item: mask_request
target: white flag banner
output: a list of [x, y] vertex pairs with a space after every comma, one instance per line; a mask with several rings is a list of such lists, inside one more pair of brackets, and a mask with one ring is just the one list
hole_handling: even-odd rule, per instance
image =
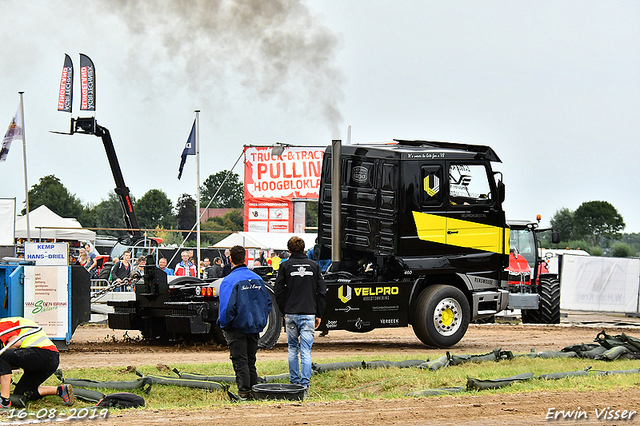
[[23, 130], [21, 126], [22, 121], [21, 114], [21, 110], [19, 106], [15, 115], [11, 122], [7, 131], [4, 136], [0, 152], [0, 162], [5, 161], [12, 143], [15, 139], [23, 140]]

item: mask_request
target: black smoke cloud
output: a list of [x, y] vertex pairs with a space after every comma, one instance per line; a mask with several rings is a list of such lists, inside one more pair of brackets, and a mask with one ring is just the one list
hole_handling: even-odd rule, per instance
[[342, 84], [345, 76], [333, 63], [340, 45], [340, 38], [321, 23], [304, 2], [299, 0], [164, 0], [156, 1], [102, 0], [100, 10], [116, 15], [126, 26], [131, 43], [124, 56], [130, 69], [129, 74], [145, 81], [145, 85], [169, 93], [181, 84], [206, 104], [214, 99], [230, 101], [227, 96], [234, 85], [242, 85], [247, 95], [263, 101], [275, 99], [281, 107], [305, 111], [310, 116], [322, 116], [334, 135], [340, 134], [338, 128], [342, 121], [339, 105], [343, 98]]

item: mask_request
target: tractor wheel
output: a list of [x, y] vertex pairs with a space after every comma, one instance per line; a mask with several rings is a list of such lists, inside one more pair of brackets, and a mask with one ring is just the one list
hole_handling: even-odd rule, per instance
[[558, 279], [554, 278], [545, 278], [540, 281], [538, 292], [540, 297], [538, 310], [522, 310], [522, 319], [523, 323], [555, 324], [560, 324], [560, 283]]
[[427, 288], [419, 295], [416, 302], [413, 325], [415, 334], [424, 344], [441, 348], [448, 348], [459, 342], [466, 332], [470, 319], [470, 307], [467, 299], [461, 290], [449, 285], [435, 285]]
[[279, 337], [282, 329], [282, 315], [279, 310], [276, 302], [274, 293], [268, 288], [270, 297], [272, 302], [272, 307], [268, 317], [268, 320], [267, 324], [261, 333], [258, 342], [258, 348], [270, 349], [273, 348]]

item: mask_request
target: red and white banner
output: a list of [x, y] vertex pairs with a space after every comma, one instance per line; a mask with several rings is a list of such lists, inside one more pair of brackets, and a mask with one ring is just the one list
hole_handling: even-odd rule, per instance
[[285, 147], [283, 154], [276, 156], [272, 154], [273, 146], [245, 146], [245, 169], [244, 178], [245, 200], [245, 231], [252, 232], [293, 232], [293, 199], [318, 199], [324, 147]]
[[68, 112], [72, 113], [73, 84], [73, 66], [71, 58], [66, 53], [60, 83], [58, 105], [58, 111]]
[[80, 110], [95, 111], [96, 93], [95, 70], [94, 64], [90, 58], [84, 54], [80, 54], [80, 71], [81, 93], [81, 101]]

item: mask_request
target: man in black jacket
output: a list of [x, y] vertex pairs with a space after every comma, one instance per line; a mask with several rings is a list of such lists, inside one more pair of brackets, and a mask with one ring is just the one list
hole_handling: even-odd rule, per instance
[[326, 287], [318, 263], [306, 257], [304, 253], [304, 239], [294, 236], [289, 240], [287, 245], [291, 255], [287, 261], [282, 263], [279, 269], [275, 287], [276, 300], [280, 310], [285, 316], [285, 323], [288, 341], [288, 356], [290, 379], [291, 384], [299, 384], [308, 388], [312, 370], [311, 349], [314, 338], [314, 330], [319, 327], [326, 303]]

